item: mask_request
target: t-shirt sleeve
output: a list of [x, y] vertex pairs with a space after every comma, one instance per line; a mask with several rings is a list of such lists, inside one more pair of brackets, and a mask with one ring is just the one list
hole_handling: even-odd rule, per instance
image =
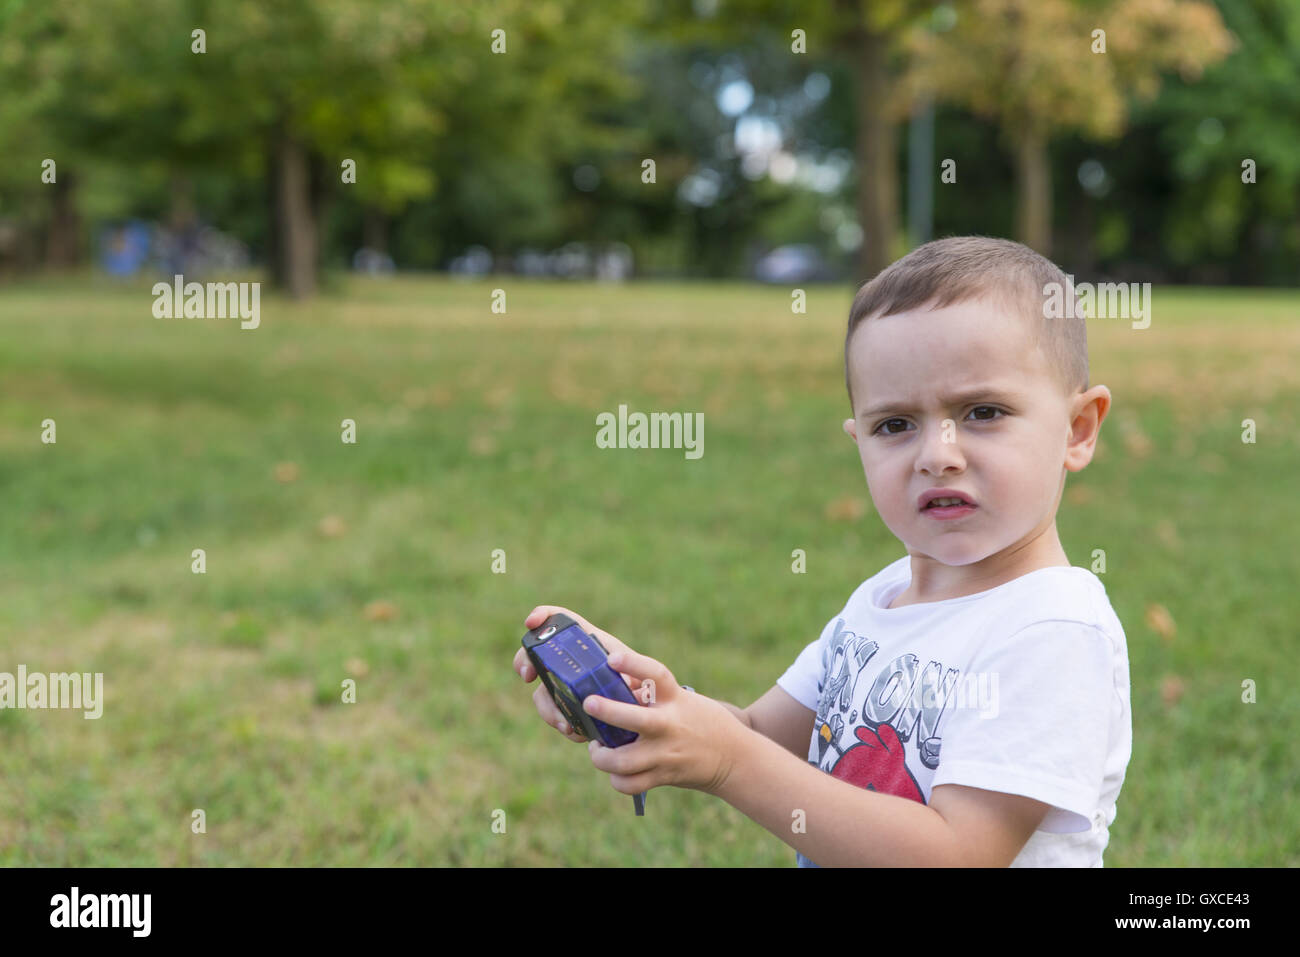
[[989, 644], [972, 662], [972, 671], [961, 677], [966, 686], [956, 698], [957, 707], [944, 720], [939, 762], [931, 787], [949, 783], [1023, 795], [1052, 805], [1039, 830], [1061, 833], [1088, 831], [1098, 804], [1110, 734], [1110, 716], [1115, 695], [1112, 645], [1109, 636], [1098, 627], [1074, 621], [1039, 621], [1004, 639]]
[[794, 662], [777, 680], [777, 684], [803, 706], [815, 711], [818, 705], [824, 679], [824, 652], [828, 636], [834, 624], [834, 619], [825, 626], [820, 637], [812, 641], [802, 650]]

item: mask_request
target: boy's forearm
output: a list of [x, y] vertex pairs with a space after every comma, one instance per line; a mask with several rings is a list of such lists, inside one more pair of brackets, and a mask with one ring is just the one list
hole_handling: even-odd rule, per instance
[[733, 767], [722, 787], [712, 792], [820, 866], [960, 866], [962, 860], [956, 836], [941, 815], [925, 804], [902, 797], [863, 789], [826, 773], [753, 730], [737, 732]]
[[743, 724], [747, 727], [752, 729], [752, 723], [748, 715], [745, 710], [727, 702], [719, 701], [718, 703], [724, 706], [728, 710]]

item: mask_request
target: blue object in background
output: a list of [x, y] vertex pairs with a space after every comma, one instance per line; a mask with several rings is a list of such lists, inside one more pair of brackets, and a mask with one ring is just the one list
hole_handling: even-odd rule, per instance
[[834, 278], [833, 271], [819, 250], [811, 244], [795, 244], [778, 247], [761, 258], [755, 266], [755, 278], [766, 283], [782, 283], [809, 281], [824, 281]]
[[151, 228], [142, 221], [133, 220], [124, 224], [105, 228], [100, 237], [100, 264], [110, 274], [116, 276], [131, 276], [138, 272], [148, 261], [151, 244]]

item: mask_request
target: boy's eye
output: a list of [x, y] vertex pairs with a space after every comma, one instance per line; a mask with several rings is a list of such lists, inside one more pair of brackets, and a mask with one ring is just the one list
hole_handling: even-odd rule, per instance
[[[894, 435], [902, 434], [907, 428], [907, 421], [900, 418], [892, 418], [882, 421], [873, 434]], [[970, 411], [969, 416], [975, 416], [975, 421], [994, 421], [998, 417], [1005, 415], [1000, 409], [990, 406], [977, 406]], [[895, 422], [902, 427], [898, 429], [890, 428]]]

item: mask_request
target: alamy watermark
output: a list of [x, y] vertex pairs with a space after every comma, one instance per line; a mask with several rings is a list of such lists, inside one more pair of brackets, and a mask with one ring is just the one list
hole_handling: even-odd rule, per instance
[[19, 664], [17, 675], [0, 671], [0, 709], [83, 709], [86, 720], [101, 718], [103, 706], [103, 673], [28, 673], [26, 666]]
[[51, 911], [49, 922], [52, 928], [129, 928], [135, 938], [148, 937], [151, 932], [151, 893], [98, 894], [81, 892], [79, 886], [72, 886], [68, 894], [56, 894], [50, 898]]
[[628, 414], [626, 405], [620, 404], [617, 416], [611, 412], [601, 412], [596, 417], [596, 423], [599, 427], [596, 437], [597, 448], [666, 448], [685, 449], [686, 459], [699, 459], [703, 453], [703, 413], [672, 413], [654, 412], [649, 414], [638, 412]]
[[1072, 275], [1067, 274], [1067, 282], [1064, 286], [1055, 282], [1044, 284], [1044, 318], [1109, 318], [1132, 319], [1132, 329], [1147, 329], [1151, 322], [1151, 283], [1081, 283], [1076, 286]]
[[951, 669], [941, 678], [942, 669], [933, 663], [918, 674], [914, 656], [904, 656], [879, 673], [863, 704], [863, 718], [876, 723], [893, 723], [901, 738], [910, 735], [914, 722], [919, 718], [923, 727], [935, 728], [941, 715], [957, 710], [977, 710], [981, 719], [995, 719], [1000, 712], [998, 672], [969, 672], [963, 675]]
[[240, 329], [257, 329], [260, 323], [260, 282], [210, 282], [203, 284], [196, 282], [184, 282], [182, 275], [176, 274], [172, 284], [158, 282], [151, 288], [154, 299], [152, 311], [156, 318], [241, 318]]
[[941, 700], [942, 690], [934, 684], [918, 679], [911, 690], [909, 703], [914, 707], [935, 708], [941, 705], [945, 711], [973, 710], [978, 712], [980, 718], [985, 720], [996, 718], [1000, 712], [999, 697], [999, 672], [968, 672], [959, 678], [948, 695]]

